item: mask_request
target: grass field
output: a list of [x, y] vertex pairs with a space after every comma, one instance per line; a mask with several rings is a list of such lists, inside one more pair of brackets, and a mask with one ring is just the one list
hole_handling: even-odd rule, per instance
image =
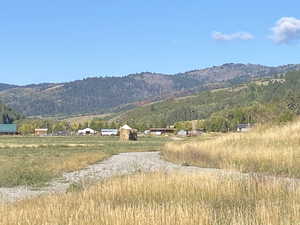
[[142, 137], [136, 142], [121, 142], [118, 137], [100, 137], [96, 136], [76, 137], [18, 137], [2, 136], [0, 139], [0, 187], [6, 187], [22, 185], [43, 185], [52, 179], [60, 176], [64, 172], [78, 170], [96, 162], [104, 159], [114, 154], [123, 152], [140, 151], [151, 151], [160, 150], [160, 146], [169, 139], [162, 137]]
[[139, 174], [130, 176], [116, 177], [102, 182], [83, 191], [41, 197], [34, 199], [22, 201], [14, 204], [0, 205], [0, 225], [93, 225], [97, 224], [106, 225], [293, 225], [300, 224], [300, 189], [292, 185], [287, 185], [274, 180], [268, 180], [256, 177], [244, 179], [231, 179], [210, 175], [197, 175], [154, 173], [152, 174]]
[[282, 176], [295, 177], [300, 178], [300, 120], [283, 126], [263, 127], [256, 127], [253, 131], [245, 133], [233, 133], [214, 138], [211, 140], [199, 140], [181, 144], [175, 143], [167, 143], [163, 149], [163, 154], [165, 158], [173, 162], [204, 167], [222, 168], [236, 170], [243, 172], [254, 172]]
[[[297, 181], [280, 179], [272, 179], [258, 175], [248, 177], [232, 175], [233, 177], [214, 174], [192, 174], [156, 172], [157, 173], [138, 173], [134, 175], [115, 177], [104, 180], [85, 189], [69, 189], [67, 193], [49, 195], [22, 201], [11, 204], [0, 204], [0, 225], [93, 225], [97, 224], [106, 225], [293, 225], [300, 224], [300, 186]], [[6, 173], [2, 173], [0, 177], [7, 177], [10, 171], [14, 171], [13, 162], [26, 163], [25, 169], [31, 170], [36, 162], [36, 171], [32, 171], [32, 176], [41, 171], [44, 178], [47, 171], [50, 175], [43, 183], [65, 171], [76, 169], [119, 152], [159, 150], [162, 144], [164, 156], [168, 159], [180, 163], [194, 164], [204, 167], [215, 167], [239, 170], [297, 177], [300, 166], [300, 122], [296, 122], [281, 127], [257, 128], [251, 132], [240, 134], [210, 134], [194, 139], [165, 143], [170, 139], [158, 137], [140, 138], [139, 142], [119, 142], [117, 138], [87, 137], [49, 137], [45, 138], [25, 137], [1, 137], [0, 152], [0, 159], [11, 162], [6, 166], [0, 165], [0, 170], [9, 168]], [[36, 184], [40, 182], [31, 181], [28, 177], [24, 181]], [[20, 170], [17, 174], [24, 174], [19, 178], [21, 182], [25, 172]], [[48, 168], [45, 173], [42, 168]], [[84, 156], [86, 160], [79, 159]]]

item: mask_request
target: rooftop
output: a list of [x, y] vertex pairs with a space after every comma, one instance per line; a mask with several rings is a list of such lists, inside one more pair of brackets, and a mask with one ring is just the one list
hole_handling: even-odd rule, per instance
[[0, 124], [0, 133], [15, 133], [17, 132], [17, 128], [16, 124]]

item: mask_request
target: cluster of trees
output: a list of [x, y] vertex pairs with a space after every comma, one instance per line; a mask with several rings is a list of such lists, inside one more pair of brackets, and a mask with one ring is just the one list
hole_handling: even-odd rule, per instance
[[20, 114], [16, 112], [9, 107], [8, 107], [5, 105], [0, 103], [0, 123], [5, 124], [10, 124], [17, 120], [19, 120], [24, 117]]
[[280, 123], [289, 121], [293, 119], [296, 115], [296, 114], [286, 108], [282, 108], [281, 105], [273, 104], [261, 104], [257, 104], [245, 107], [239, 107], [228, 110], [221, 111], [214, 114], [203, 122], [202, 126], [205, 130], [209, 131], [218, 132], [222, 132], [233, 131], [237, 129], [237, 124], [246, 124], [251, 123], [249, 124], [262, 123]]
[[170, 99], [168, 100], [137, 108], [121, 115], [118, 119], [122, 122], [127, 122], [129, 121], [137, 126], [154, 127], [164, 127], [175, 123], [181, 121], [200, 120], [208, 117], [215, 112], [234, 105], [243, 105], [246, 101], [247, 95], [244, 94], [246, 90], [241, 90], [234, 92], [226, 89], [215, 92], [206, 91], [202, 92], [195, 96], [190, 96], [190, 97]]
[[81, 129], [83, 129], [89, 127], [95, 130], [99, 131], [104, 128], [112, 128], [117, 129], [121, 126], [120, 125], [114, 122], [110, 122], [99, 119], [94, 119], [89, 122], [80, 123], [78, 122], [72, 122], [59, 120], [33, 119], [25, 119], [17, 122], [18, 126], [18, 132], [25, 135], [32, 134], [33, 134], [35, 129], [40, 128], [47, 128], [49, 133], [51, 133], [55, 134], [62, 131], [65, 132], [76, 132]]

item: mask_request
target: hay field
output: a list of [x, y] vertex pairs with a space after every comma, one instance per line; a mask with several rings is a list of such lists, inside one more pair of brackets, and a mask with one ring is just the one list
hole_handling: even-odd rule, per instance
[[163, 149], [163, 154], [166, 159], [174, 162], [203, 167], [221, 168], [241, 171], [242, 172], [250, 172], [261, 173], [279, 176], [284, 176], [300, 178], [300, 120], [283, 126], [262, 127], [258, 127], [250, 132], [244, 133], [233, 133], [221, 136], [211, 140], [199, 140], [181, 144], [175, 143], [167, 143]]
[[231, 179], [209, 175], [166, 174], [161, 172], [149, 174], [139, 174], [131, 176], [116, 177], [102, 182], [83, 191], [76, 191], [65, 194], [45, 196], [8, 205], [0, 205], [0, 225], [94, 225], [98, 224], [105, 225], [294, 225], [300, 223], [300, 191], [299, 186], [287, 185], [278, 181], [254, 177], [247, 179]]
[[61, 176], [63, 172], [68, 172], [78, 170], [102, 160], [110, 156], [121, 152], [142, 151], [148, 151], [159, 150], [161, 145], [168, 139], [161, 137], [147, 137], [141, 138], [136, 142], [120, 142], [118, 137], [100, 137], [96, 136], [78, 137], [17, 137], [2, 136], [0, 139], [0, 187], [9, 187], [21, 185], [44, 185], [53, 178]]

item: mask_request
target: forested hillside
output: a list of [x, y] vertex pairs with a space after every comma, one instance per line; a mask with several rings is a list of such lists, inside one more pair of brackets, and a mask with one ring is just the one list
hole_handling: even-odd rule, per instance
[[211, 131], [224, 131], [236, 129], [236, 125], [240, 123], [273, 122], [283, 122], [292, 119], [294, 115], [300, 114], [300, 71], [294, 72], [290, 72], [278, 79], [267, 79], [263, 81], [249, 83], [245, 85], [240, 85], [235, 87], [202, 92], [197, 95], [181, 98], [177, 98], [150, 104], [129, 111], [114, 118], [115, 121], [121, 122], [127, 122], [133, 126], [144, 128], [158, 126], [163, 126], [171, 125], [177, 122], [182, 121], [200, 120], [207, 119], [200, 125]]
[[0, 100], [17, 111], [25, 115], [36, 116], [72, 115], [88, 113], [100, 113], [116, 111], [133, 108], [151, 102], [167, 99], [173, 97], [185, 96], [197, 93], [201, 91], [223, 87], [227, 87], [249, 81], [256, 78], [277, 76], [291, 70], [300, 69], [300, 65], [289, 65], [277, 67], [271, 67], [249, 64], [225, 64], [225, 65], [213, 67], [201, 70], [196, 70], [173, 75], [168, 75], [153, 73], [144, 73], [136, 74], [120, 77], [96, 77], [67, 83], [55, 84], [42, 84], [14, 87], [0, 86]]
[[24, 117], [21, 114], [17, 113], [10, 108], [6, 106], [5, 105], [0, 103], [0, 123], [13, 123], [13, 122], [22, 118]]

